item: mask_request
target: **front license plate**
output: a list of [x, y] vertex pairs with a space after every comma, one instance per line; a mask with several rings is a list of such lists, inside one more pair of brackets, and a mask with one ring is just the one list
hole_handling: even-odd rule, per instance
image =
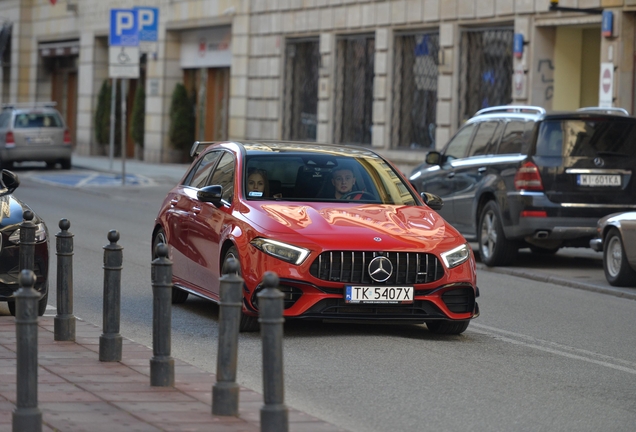
[[621, 175], [603, 175], [583, 174], [578, 176], [577, 182], [580, 186], [597, 187], [621, 187]]
[[414, 291], [413, 287], [401, 287], [379, 286], [374, 287], [360, 286], [345, 286], [345, 303], [413, 303]]

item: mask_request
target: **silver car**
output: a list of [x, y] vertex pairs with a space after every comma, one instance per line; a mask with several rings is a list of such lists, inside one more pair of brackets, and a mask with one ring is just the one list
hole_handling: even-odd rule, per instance
[[636, 212], [632, 212], [614, 213], [599, 219], [597, 226], [598, 236], [590, 241], [590, 245], [592, 249], [603, 252], [603, 263], [605, 275], [608, 282], [614, 286], [636, 286]]
[[63, 169], [71, 169], [71, 159], [72, 145], [70, 132], [58, 110], [54, 108], [55, 103], [4, 104], [0, 116], [0, 165], [4, 168], [12, 168], [14, 162], [33, 161], [44, 161], [50, 169], [58, 162]]

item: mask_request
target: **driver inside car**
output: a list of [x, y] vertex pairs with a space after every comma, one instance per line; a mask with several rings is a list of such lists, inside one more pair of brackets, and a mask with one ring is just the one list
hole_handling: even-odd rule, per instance
[[335, 189], [335, 198], [340, 199], [352, 191], [356, 180], [352, 170], [345, 168], [341, 168], [333, 171], [332, 174], [332, 183]]

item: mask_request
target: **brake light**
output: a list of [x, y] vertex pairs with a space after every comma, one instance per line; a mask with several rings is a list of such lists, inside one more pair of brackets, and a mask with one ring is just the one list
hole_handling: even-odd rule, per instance
[[523, 211], [520, 213], [520, 217], [538, 217], [543, 218], [547, 217], [547, 212], [545, 211], [535, 211], [525, 210], [527, 211]]
[[530, 162], [526, 162], [520, 167], [515, 175], [514, 182], [516, 190], [527, 190], [542, 191], [543, 189], [542, 181], [540, 176], [538, 167], [534, 163]]
[[15, 143], [14, 136], [13, 132], [9, 131], [6, 133], [5, 142], [5, 147], [8, 148], [13, 148], [15, 147]]
[[63, 143], [66, 145], [71, 145], [71, 138], [70, 131], [67, 129], [65, 129], [64, 134]]

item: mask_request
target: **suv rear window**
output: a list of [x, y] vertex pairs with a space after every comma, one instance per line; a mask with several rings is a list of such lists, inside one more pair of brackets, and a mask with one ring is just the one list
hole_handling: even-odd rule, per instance
[[57, 128], [64, 127], [60, 117], [55, 113], [20, 113], [15, 116], [14, 128], [18, 129], [19, 128], [44, 128], [48, 127]]
[[599, 155], [636, 156], [636, 122], [613, 119], [594, 119], [592, 120], [547, 120], [541, 124], [537, 144], [536, 152], [537, 156], [590, 157], [595, 157]]

